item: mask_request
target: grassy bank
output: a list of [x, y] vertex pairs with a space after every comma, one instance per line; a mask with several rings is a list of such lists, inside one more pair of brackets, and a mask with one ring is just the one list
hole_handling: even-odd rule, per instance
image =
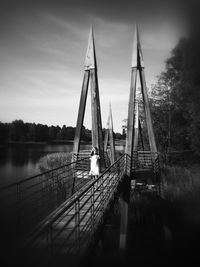
[[165, 221], [171, 231], [174, 250], [174, 254], [173, 258], [177, 264], [176, 266], [182, 266], [178, 264], [187, 264], [187, 266], [198, 266], [196, 265], [192, 265], [196, 262], [200, 263], [198, 255], [199, 251], [200, 229], [200, 164], [190, 162], [190, 164], [186, 164], [185, 167], [181, 166], [167, 165], [163, 165], [161, 169], [162, 181], [162, 196], [164, 199], [164, 215]]
[[185, 167], [170, 165], [163, 165], [161, 168], [162, 185], [163, 197], [167, 200], [173, 201], [179, 199], [189, 199], [198, 197], [199, 194], [200, 196], [200, 164], [196, 164], [189, 165]]

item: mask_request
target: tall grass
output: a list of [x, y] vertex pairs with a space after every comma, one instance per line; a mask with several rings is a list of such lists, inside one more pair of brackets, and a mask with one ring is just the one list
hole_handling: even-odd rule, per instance
[[38, 163], [38, 167], [41, 172], [43, 172], [59, 167], [71, 162], [71, 154], [63, 152], [59, 152], [61, 153], [54, 153], [48, 154], [40, 159]]
[[193, 165], [190, 167], [186, 167], [174, 166], [164, 165], [161, 167], [162, 191], [162, 195], [164, 199], [172, 201], [180, 199], [189, 199], [187, 200], [200, 196], [200, 165], [195, 164], [197, 165]]

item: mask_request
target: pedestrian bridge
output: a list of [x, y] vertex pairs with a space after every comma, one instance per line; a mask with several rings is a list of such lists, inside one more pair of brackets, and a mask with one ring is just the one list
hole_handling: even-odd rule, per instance
[[21, 262], [25, 252], [31, 259], [36, 261], [36, 266], [41, 263], [47, 266], [55, 260], [55, 264], [64, 259], [71, 260], [80, 259], [80, 255], [84, 255], [97, 240], [99, 227], [103, 225], [105, 215], [118, 192], [120, 183], [131, 174], [133, 180], [138, 169], [141, 165], [152, 174], [159, 190], [158, 179], [159, 169], [157, 153], [143, 153], [143, 157], [141, 161], [142, 152], [136, 153], [132, 164], [128, 155], [124, 154], [111, 165], [104, 169], [98, 179], [94, 180], [89, 177], [89, 157], [86, 157], [88, 152], [83, 152], [76, 156], [77, 160], [63, 166], [32, 177], [6, 187], [0, 189], [1, 228], [6, 240], [13, 240], [12, 245], [8, 241], [9, 251], [14, 253]]

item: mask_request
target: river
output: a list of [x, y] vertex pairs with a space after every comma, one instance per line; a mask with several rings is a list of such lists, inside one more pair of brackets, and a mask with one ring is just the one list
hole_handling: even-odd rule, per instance
[[[7, 185], [11, 183], [19, 181], [23, 179], [40, 173], [38, 166], [39, 159], [44, 156], [51, 153], [61, 152], [65, 152], [69, 154], [72, 152], [73, 146], [72, 142], [67, 144], [18, 144], [6, 145], [1, 147], [0, 160], [0, 187]], [[115, 150], [121, 151], [125, 150], [123, 145], [117, 145]], [[88, 145], [81, 145], [81, 149], [91, 149], [91, 145], [87, 144]]]

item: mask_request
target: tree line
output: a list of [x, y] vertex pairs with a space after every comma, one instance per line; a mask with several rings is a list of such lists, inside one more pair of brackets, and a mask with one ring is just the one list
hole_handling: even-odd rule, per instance
[[[0, 143], [11, 142], [41, 142], [64, 141], [69, 141], [74, 139], [75, 131], [75, 127], [63, 125], [62, 127], [58, 126], [49, 126], [41, 124], [31, 123], [26, 123], [22, 120], [15, 120], [10, 123], [6, 123], [0, 122]], [[84, 141], [91, 141], [92, 137], [91, 131], [84, 126], [83, 125], [81, 139]], [[115, 133], [115, 138], [120, 139], [124, 137], [119, 133]], [[105, 129], [103, 129], [103, 134], [104, 136]]]
[[200, 130], [200, 48], [200, 37], [199, 30], [194, 27], [187, 38], [182, 38], [172, 51], [170, 57], [166, 60], [165, 69], [159, 76], [156, 84], [152, 87], [150, 99], [153, 120], [156, 138], [161, 150], [163, 151], [178, 150], [193, 150], [195, 154], [200, 155], [200, 140], [199, 136]]

